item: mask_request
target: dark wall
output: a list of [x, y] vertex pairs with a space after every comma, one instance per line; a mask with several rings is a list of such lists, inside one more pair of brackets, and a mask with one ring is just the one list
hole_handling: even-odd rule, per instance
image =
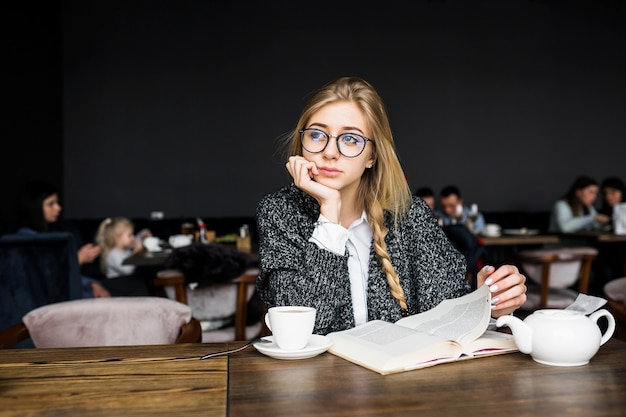
[[0, 182], [1, 186], [0, 231], [12, 223], [15, 211], [14, 206], [18, 191], [26, 181], [44, 178], [58, 186], [62, 186], [64, 169], [62, 117], [61, 15], [59, 3], [52, 1], [39, 3], [36, 8], [30, 3], [4, 3], [0, 7], [0, 32], [2, 57], [0, 62], [2, 109], [0, 113]]
[[372, 83], [386, 101], [399, 153], [412, 189], [425, 184], [437, 190], [450, 182], [460, 186], [468, 202], [477, 202], [483, 210], [547, 210], [579, 174], [626, 177], [624, 158], [626, 131], [626, 11], [621, 1], [390, 1], [371, 8], [358, 1], [353, 8], [339, 3], [254, 2], [158, 1], [63, 1], [62, 32], [64, 203], [66, 217], [147, 216], [153, 211], [163, 211], [166, 216], [251, 216], [261, 196], [290, 181], [275, 148], [275, 138], [292, 129], [307, 94], [328, 81], [343, 75], [360, 75]]

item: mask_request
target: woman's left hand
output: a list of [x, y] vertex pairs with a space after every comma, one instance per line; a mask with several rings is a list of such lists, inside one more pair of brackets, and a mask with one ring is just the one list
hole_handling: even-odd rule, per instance
[[78, 259], [79, 265], [81, 265], [92, 262], [100, 255], [101, 249], [99, 246], [89, 243], [82, 246], [78, 251]]
[[511, 313], [523, 305], [526, 300], [526, 277], [518, 271], [517, 267], [513, 265], [504, 265], [496, 269], [489, 265], [484, 267], [478, 272], [477, 278], [478, 288], [484, 284], [488, 285], [490, 289], [492, 297], [492, 317], [497, 317]]

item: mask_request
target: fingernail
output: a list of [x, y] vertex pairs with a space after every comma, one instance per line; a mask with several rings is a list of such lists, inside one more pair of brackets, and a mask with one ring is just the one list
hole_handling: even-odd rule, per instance
[[493, 283], [493, 279], [492, 278], [488, 278], [485, 282], [486, 285], [491, 285]]
[[492, 304], [490, 308], [493, 310], [494, 309], [497, 307], [496, 305]]
[[496, 292], [498, 289], [498, 285], [492, 285], [494, 286], [490, 286], [490, 292]]
[[499, 298], [497, 297], [491, 299], [491, 304], [495, 304], [494, 305], [498, 303], [499, 302]]

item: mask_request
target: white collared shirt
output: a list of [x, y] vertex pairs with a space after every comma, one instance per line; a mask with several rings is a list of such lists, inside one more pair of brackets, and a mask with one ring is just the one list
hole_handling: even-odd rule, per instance
[[369, 267], [369, 258], [373, 235], [365, 211], [360, 218], [354, 221], [347, 229], [340, 225], [332, 222], [320, 214], [317, 224], [309, 241], [316, 244], [319, 248], [328, 250], [342, 256], [347, 248], [349, 254], [348, 267], [354, 316], [356, 325], [362, 324], [368, 321], [367, 296], [367, 287]]

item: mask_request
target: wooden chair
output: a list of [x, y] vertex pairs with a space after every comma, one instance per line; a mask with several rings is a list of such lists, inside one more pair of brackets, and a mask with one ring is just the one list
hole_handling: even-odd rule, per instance
[[626, 277], [622, 277], [608, 282], [604, 287], [604, 293], [608, 301], [607, 309], [611, 312], [615, 319], [616, 323], [616, 334], [618, 339], [626, 341]]
[[[223, 313], [224, 318], [229, 317], [234, 313], [235, 317], [232, 332], [232, 336], [226, 338], [229, 340], [217, 340], [211, 339], [211, 330], [203, 331], [203, 341], [225, 341], [246, 340], [257, 336], [263, 330], [262, 323], [258, 331], [256, 326], [250, 329], [257, 334], [249, 334], [250, 330], [246, 324], [248, 313], [248, 303], [254, 291], [257, 276], [259, 272], [258, 268], [250, 268], [240, 276], [222, 284], [215, 284], [211, 287], [221, 286], [216, 293], [221, 291], [222, 295], [228, 297], [228, 292], [234, 291], [236, 295], [234, 305], [226, 308], [227, 313]], [[196, 311], [194, 314], [201, 322], [204, 317], [196, 308], [201, 308], [188, 301], [198, 293], [202, 297], [210, 297], [215, 296], [220, 297], [220, 295], [207, 295], [201, 292], [203, 288], [191, 289], [186, 283], [185, 276], [181, 271], [175, 270], [163, 270], [158, 273], [154, 281], [154, 286], [161, 286], [173, 288], [173, 294], [170, 290], [168, 296], [172, 297], [182, 303], [190, 304], [192, 311]], [[212, 300], [204, 300], [210, 304]], [[230, 333], [230, 328], [225, 331]]]
[[591, 266], [598, 253], [595, 248], [587, 247], [580, 247], [576, 248], [547, 249], [523, 251], [519, 253], [517, 261], [521, 266], [527, 277], [539, 285], [539, 296], [530, 286], [527, 295], [527, 302], [522, 308], [526, 310], [533, 310], [539, 308], [563, 308], [572, 303], [578, 294], [567, 289], [578, 281], [578, 292], [584, 294], [588, 293]]
[[201, 325], [192, 315], [189, 306], [161, 297], [112, 297], [110, 298], [84, 299], [50, 304], [30, 311], [24, 317], [22, 322], [14, 325], [0, 333], [0, 348], [12, 348], [22, 341], [31, 338], [36, 348], [130, 345], [184, 343], [201, 342]]

